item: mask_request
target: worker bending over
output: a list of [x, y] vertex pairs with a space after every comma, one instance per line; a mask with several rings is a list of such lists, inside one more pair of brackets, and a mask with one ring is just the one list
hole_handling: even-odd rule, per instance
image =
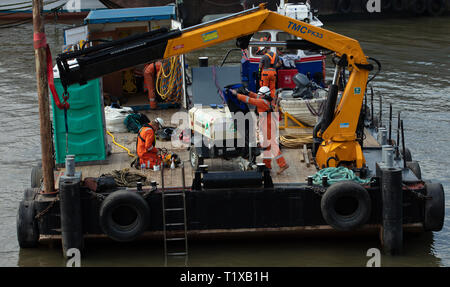
[[156, 137], [155, 135], [158, 130], [163, 127], [164, 123], [161, 118], [156, 118], [149, 123], [151, 124], [146, 124], [140, 129], [138, 133], [137, 144], [137, 152], [139, 159], [140, 165], [145, 164], [146, 168], [153, 169], [153, 166], [161, 164], [161, 160], [158, 154], [158, 150], [156, 147]]
[[277, 68], [281, 67], [282, 63], [279, 57], [276, 53], [271, 51], [266, 47], [260, 47], [262, 54], [264, 54], [259, 63], [260, 85], [261, 87], [265, 86], [269, 87], [271, 92], [272, 98], [275, 98], [276, 83], [277, 73]]
[[[248, 95], [239, 94], [236, 90], [232, 89], [231, 93], [236, 96], [238, 100], [248, 104], [256, 106], [259, 117], [259, 123], [258, 121], [260, 140], [261, 146], [265, 148], [263, 155], [263, 162], [267, 168], [271, 169], [271, 164], [273, 157], [279, 167], [277, 174], [280, 174], [289, 167], [286, 162], [279, 148], [278, 140], [276, 134], [276, 117], [272, 115], [273, 110], [271, 92], [269, 88], [265, 86], [262, 86], [257, 94], [250, 91], [249, 90]], [[271, 130], [273, 126], [275, 129]]]

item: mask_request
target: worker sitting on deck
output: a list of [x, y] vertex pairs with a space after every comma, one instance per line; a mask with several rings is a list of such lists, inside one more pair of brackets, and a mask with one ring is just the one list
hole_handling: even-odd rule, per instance
[[156, 147], [156, 132], [161, 128], [163, 128], [164, 122], [161, 118], [156, 118], [149, 123], [151, 124], [146, 124], [139, 130], [137, 140], [137, 152], [139, 159], [139, 163], [146, 166], [146, 168], [153, 169], [153, 166], [161, 164], [161, 160], [158, 154], [158, 150]]
[[259, 117], [259, 123], [258, 121], [260, 140], [261, 146], [265, 148], [263, 155], [263, 162], [267, 168], [271, 169], [272, 158], [274, 158], [279, 168], [278, 174], [280, 174], [289, 167], [286, 162], [279, 148], [278, 140], [276, 134], [276, 130], [271, 128], [278, 126], [276, 122], [276, 117], [272, 116], [273, 108], [272, 104], [273, 100], [270, 89], [266, 86], [262, 86], [257, 94], [250, 91], [249, 90], [248, 95], [239, 94], [236, 90], [232, 89], [231, 93], [236, 96], [239, 101], [256, 106]]
[[277, 71], [276, 69], [282, 66], [282, 62], [276, 53], [271, 51], [266, 47], [260, 47], [260, 48], [264, 54], [260, 61], [259, 65], [260, 83], [260, 87], [265, 86], [269, 87], [271, 92], [272, 98], [276, 97], [275, 96], [276, 85]]

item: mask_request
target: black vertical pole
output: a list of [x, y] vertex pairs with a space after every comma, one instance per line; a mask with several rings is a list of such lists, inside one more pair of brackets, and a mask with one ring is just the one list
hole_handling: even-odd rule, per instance
[[404, 168], [406, 168], [406, 159], [405, 154], [406, 156], [405, 140], [404, 133], [403, 120], [401, 120], [401, 127], [402, 143], [402, 147], [403, 151], [402, 156], [403, 156]]
[[364, 95], [364, 120], [366, 119], [367, 115], [367, 90]]
[[80, 193], [81, 177], [79, 176], [63, 176], [60, 180], [59, 189], [60, 203], [61, 225], [62, 244], [63, 250], [63, 255], [67, 258], [67, 251], [72, 248], [76, 248], [81, 251], [84, 244], [82, 226], [81, 201]]
[[382, 120], [382, 98], [380, 94], [379, 101], [379, 119], [378, 123], [379, 123], [378, 125], [379, 127], [383, 127]]
[[395, 156], [397, 160], [399, 157], [399, 153], [400, 137], [400, 111], [398, 111], [398, 118], [397, 135], [396, 148], [395, 150], [396, 154]]
[[390, 103], [389, 112], [389, 127], [388, 144], [391, 145], [392, 145], [392, 103]]
[[371, 124], [373, 127], [374, 117], [374, 111], [373, 96], [373, 88], [371, 85], [370, 89], [371, 87]]
[[403, 237], [403, 204], [402, 181], [402, 170], [397, 168], [384, 168], [381, 170], [382, 192], [382, 247], [385, 252], [391, 255], [395, 255], [400, 253], [402, 249]]

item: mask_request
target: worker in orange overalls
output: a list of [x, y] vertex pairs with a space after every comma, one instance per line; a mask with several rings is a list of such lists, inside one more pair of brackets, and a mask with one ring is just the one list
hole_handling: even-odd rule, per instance
[[161, 63], [162, 62], [159, 61], [152, 63], [146, 65], [144, 69], [144, 90], [147, 90], [148, 94], [148, 98], [150, 103], [150, 108], [152, 109], [156, 109], [157, 107], [156, 96], [156, 79], [157, 75], [161, 68]]
[[164, 123], [161, 118], [156, 118], [149, 124], [144, 125], [138, 132], [137, 144], [136, 148], [139, 159], [140, 165], [145, 164], [146, 168], [153, 169], [153, 166], [161, 164], [161, 160], [158, 154], [158, 150], [156, 147], [156, 139], [155, 135], [158, 130], [163, 127]]
[[276, 121], [276, 117], [272, 116], [272, 112], [273, 112], [271, 92], [267, 86], [262, 86], [257, 94], [249, 91], [247, 96], [239, 93], [235, 90], [231, 88], [231, 93], [236, 96], [239, 101], [256, 106], [259, 117], [259, 126], [260, 142], [262, 147], [266, 147], [263, 153], [263, 162], [267, 168], [271, 169], [271, 164], [273, 157], [279, 167], [277, 174], [280, 174], [289, 167], [284, 158], [279, 147], [276, 134], [272, 127], [277, 127]]
[[265, 47], [260, 47], [260, 49], [264, 55], [261, 59], [259, 64], [260, 84], [261, 87], [266, 86], [270, 88], [272, 98], [275, 98], [276, 83], [277, 75], [277, 68], [281, 67], [282, 63], [280, 59], [276, 53], [269, 50]]

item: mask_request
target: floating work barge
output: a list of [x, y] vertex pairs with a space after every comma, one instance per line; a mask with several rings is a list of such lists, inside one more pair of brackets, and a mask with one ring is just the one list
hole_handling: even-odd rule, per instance
[[[104, 136], [103, 114], [103, 91], [98, 78], [111, 72], [135, 65], [140, 61], [149, 62], [156, 59], [171, 39], [184, 36], [197, 38], [200, 47], [218, 39], [224, 32], [241, 33], [230, 28], [257, 17], [272, 17], [277, 20], [288, 20], [291, 24], [281, 28], [286, 30], [293, 24], [310, 29], [312, 36], [304, 35], [305, 39], [317, 44], [323, 41], [315, 39], [329, 36], [326, 30], [271, 12], [260, 7], [205, 24], [199, 28], [168, 32], [160, 29], [143, 35], [134, 35], [111, 42], [59, 55], [58, 65], [61, 81], [86, 82], [68, 87], [70, 109], [60, 103], [67, 115], [58, 117], [54, 107], [55, 135], [54, 139], [56, 163], [61, 159], [61, 146], [66, 146], [65, 165], [51, 170], [56, 180], [48, 187], [49, 177], [44, 176], [44, 187], [38, 167], [32, 171], [32, 188], [26, 190], [19, 207], [17, 222], [18, 239], [21, 247], [35, 247], [44, 238], [61, 238], [64, 252], [71, 248], [83, 249], [85, 237], [107, 236], [115, 241], [132, 241], [147, 234], [164, 239], [166, 255], [187, 255], [187, 240], [195, 236], [213, 236], [229, 234], [272, 234], [328, 232], [342, 234], [370, 231], [380, 232], [383, 246], [389, 254], [401, 252], [404, 231], [422, 232], [442, 230], [444, 216], [444, 193], [442, 185], [423, 180], [418, 163], [414, 161], [405, 145], [402, 120], [398, 117], [397, 140], [393, 139], [392, 109], [390, 109], [388, 129], [383, 126], [383, 119], [374, 115], [373, 91], [365, 93], [368, 71], [361, 87], [351, 88], [351, 98], [347, 99], [350, 89], [361, 70], [369, 69], [369, 64], [357, 64], [360, 71], [353, 70], [343, 92], [339, 92], [339, 74], [345, 75], [345, 55], [340, 54], [329, 90], [326, 109], [319, 124], [325, 119], [342, 116], [334, 111], [338, 94], [341, 98], [342, 112], [350, 100], [359, 99], [351, 114], [356, 116], [354, 123], [341, 123], [339, 128], [346, 129], [355, 123], [356, 139], [350, 143], [362, 148], [356, 158], [364, 159], [362, 167], [330, 155], [321, 165], [318, 154], [328, 147], [324, 140], [296, 148], [283, 150], [283, 155], [290, 167], [279, 175], [262, 165], [262, 155], [256, 157], [257, 166], [247, 171], [241, 157], [229, 158], [226, 153], [219, 159], [214, 156], [199, 163], [190, 139], [188, 149], [172, 146], [172, 142], [157, 142], [157, 147], [176, 152], [182, 164], [177, 168], [161, 167], [160, 171], [142, 170], [133, 173], [139, 180], [129, 180], [130, 153], [135, 152], [136, 134], [115, 132], [113, 141], [122, 143], [122, 147], [112, 145], [105, 159], [94, 160], [87, 150], [90, 145], [103, 148], [105, 142], [98, 142], [99, 135], [85, 139], [96, 123], [101, 125], [100, 136]], [[151, 119], [159, 117], [170, 123], [174, 112], [191, 108], [186, 95], [178, 97], [179, 105], [186, 108], [166, 109], [168, 105], [157, 105], [143, 112]], [[136, 111], [142, 111], [138, 94], [127, 102]], [[100, 101], [100, 113], [87, 112], [82, 109]], [[201, 146], [213, 156], [220, 152], [216, 146]], [[66, 124], [65, 136], [59, 136], [61, 120]], [[269, 24], [255, 30], [274, 29]], [[70, 150], [78, 152], [75, 158], [66, 151]], [[89, 96], [86, 100], [81, 100], [85, 91]], [[285, 126], [280, 135], [290, 132]], [[118, 31], [123, 32], [125, 27], [115, 27]], [[180, 44], [168, 47], [186, 48]], [[103, 174], [115, 174], [112, 179]], [[228, 106], [215, 109], [232, 108], [228, 101]], [[171, 243], [182, 244], [172, 248]], [[291, 43], [304, 43], [293, 39]], [[193, 43], [188, 38], [184, 44]], [[312, 133], [317, 134], [317, 124]], [[77, 63], [65, 61], [75, 59]], [[332, 34], [339, 39], [342, 35]]]
[[[394, 232], [413, 232], [440, 231], [443, 221], [443, 190], [441, 184], [426, 182], [414, 174], [421, 171], [416, 162], [409, 161], [407, 168], [403, 168], [403, 161], [401, 157], [394, 161], [396, 168], [386, 169], [381, 168], [382, 147], [371, 134], [367, 128], [364, 152], [368, 157], [368, 165], [374, 167], [370, 182], [362, 185], [345, 182], [330, 185], [326, 183], [313, 184], [311, 176], [317, 172], [316, 166], [303, 159], [302, 149], [282, 149], [290, 168], [279, 176], [264, 169], [247, 172], [239, 172], [239, 162], [216, 158], [204, 160], [205, 166], [195, 171], [190, 164], [190, 153], [185, 149], [174, 149], [169, 142], [157, 142], [157, 148], [165, 147], [178, 154], [185, 168], [167, 169], [162, 171], [144, 170], [138, 172], [147, 178], [148, 186], [113, 188], [94, 193], [82, 183], [87, 178], [99, 178], [104, 174], [130, 167], [130, 155], [114, 145], [106, 164], [78, 166], [74, 177], [66, 177], [64, 168], [60, 168], [55, 172], [60, 195], [39, 193], [41, 188], [25, 190], [25, 201], [33, 202], [34, 214], [38, 217], [35, 228], [41, 239], [60, 239], [64, 234], [62, 223], [61, 197], [64, 192], [78, 193], [79, 198], [70, 198], [70, 204], [79, 204], [80, 221], [77, 229], [80, 233], [75, 241], [81, 249], [82, 237], [108, 237], [120, 241], [130, 241], [142, 236], [163, 239], [164, 234], [169, 237], [184, 238], [184, 224], [174, 225], [164, 231], [164, 224], [186, 223], [187, 238], [261, 234], [276, 234], [281, 236], [291, 234], [323, 236], [382, 232], [383, 214], [394, 212], [393, 221], [401, 221], [401, 228]], [[113, 202], [116, 214], [110, 217], [118, 216], [130, 219], [116, 219], [124, 226], [137, 223], [139, 230], [127, 230], [121, 235], [116, 234], [115, 224], [105, 221], [102, 211], [107, 205], [106, 198], [119, 190], [138, 194], [145, 199], [146, 211], [141, 214], [134, 210], [121, 210], [119, 206], [123, 199]], [[114, 135], [117, 142], [124, 143], [133, 152], [137, 134], [123, 133]], [[148, 117], [163, 117], [168, 121], [173, 110], [146, 112]], [[335, 190], [337, 198], [323, 197], [330, 190]], [[345, 194], [349, 187], [356, 187], [355, 191]], [[149, 213], [146, 219], [134, 217]], [[74, 222], [70, 221], [67, 229], [72, 229]], [[361, 199], [360, 193], [370, 197]], [[397, 241], [396, 251], [402, 243]], [[145, 231], [139, 229], [146, 225]]]

